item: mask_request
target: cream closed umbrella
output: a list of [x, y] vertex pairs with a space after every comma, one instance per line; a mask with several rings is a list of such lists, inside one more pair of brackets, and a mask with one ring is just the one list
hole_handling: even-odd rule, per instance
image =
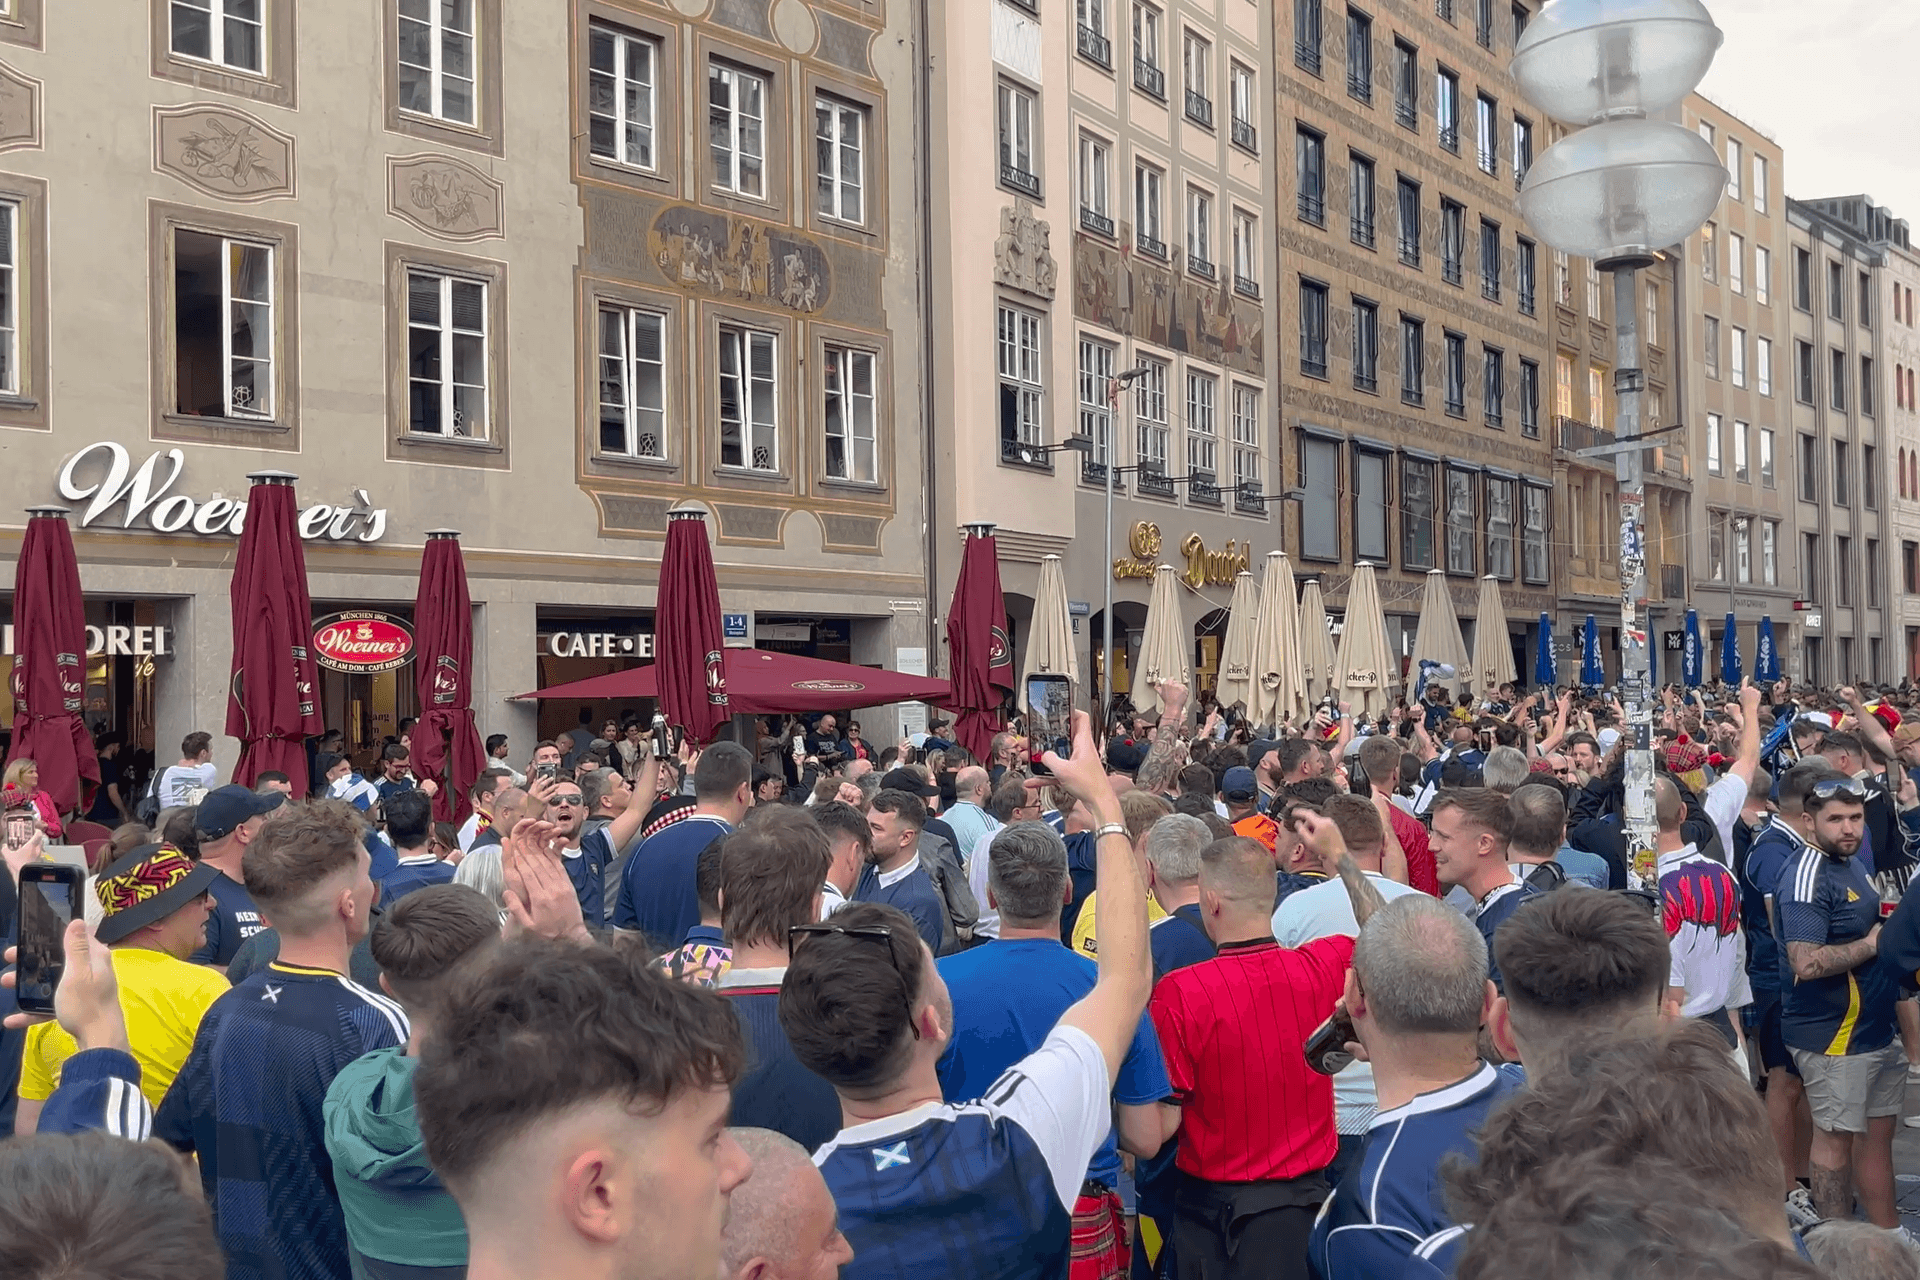
[[1304, 709], [1305, 697], [1301, 658], [1300, 618], [1297, 591], [1289, 557], [1283, 551], [1268, 552], [1260, 594], [1254, 649], [1252, 691], [1246, 714], [1254, 726], [1272, 728], [1288, 717], [1298, 717]]
[[1427, 573], [1411, 659], [1410, 676], [1417, 681], [1422, 660], [1453, 668], [1457, 675], [1453, 677], [1430, 676], [1427, 683], [1459, 688], [1471, 683], [1471, 663], [1443, 571], [1436, 569]]
[[1061, 559], [1057, 554], [1043, 557], [1034, 609], [1027, 639], [1025, 662], [1023, 667], [1021, 701], [1024, 706], [1024, 688], [1027, 676], [1038, 674], [1066, 675], [1077, 686], [1079, 682], [1078, 664]]
[[1303, 688], [1306, 701], [1309, 705], [1320, 701], [1331, 691], [1334, 662], [1334, 649], [1330, 635], [1321, 586], [1317, 578], [1307, 580], [1302, 591], [1299, 614], [1300, 664], [1304, 674]]
[[1391, 701], [1392, 691], [1399, 683], [1397, 666], [1390, 648], [1373, 565], [1363, 561], [1356, 566], [1349, 588], [1346, 611], [1334, 671], [1334, 697], [1350, 704], [1351, 709], [1375, 718], [1385, 713]]
[[1215, 697], [1221, 707], [1228, 708], [1238, 705], [1251, 712], [1256, 698], [1254, 668], [1255, 651], [1262, 605], [1260, 591], [1251, 573], [1243, 570], [1237, 574], [1229, 609], [1227, 627], [1220, 655]]
[[1191, 685], [1189, 643], [1181, 613], [1173, 566], [1163, 564], [1157, 567], [1150, 594], [1145, 628], [1134, 681], [1130, 693], [1134, 707], [1142, 714], [1151, 715], [1161, 707], [1156, 683], [1170, 680]]
[[1516, 673], [1498, 579], [1489, 575], [1481, 579], [1472, 656], [1474, 687], [1470, 690], [1477, 698], [1502, 684], [1515, 681]]

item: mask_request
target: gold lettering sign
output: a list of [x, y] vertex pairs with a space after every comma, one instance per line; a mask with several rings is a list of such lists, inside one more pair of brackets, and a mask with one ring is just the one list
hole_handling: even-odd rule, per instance
[[1181, 579], [1194, 589], [1205, 585], [1232, 586], [1239, 572], [1250, 569], [1250, 541], [1244, 549], [1239, 549], [1236, 540], [1230, 539], [1222, 552], [1209, 552], [1200, 534], [1194, 532], [1181, 545], [1181, 550], [1186, 559], [1187, 568]]
[[1152, 521], [1140, 521], [1133, 525], [1128, 536], [1128, 546], [1132, 559], [1115, 559], [1113, 566], [1114, 580], [1152, 580], [1163, 544], [1160, 528]]

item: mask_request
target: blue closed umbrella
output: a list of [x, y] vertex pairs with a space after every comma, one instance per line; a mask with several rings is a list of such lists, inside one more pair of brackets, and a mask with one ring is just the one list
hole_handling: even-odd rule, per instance
[[1583, 655], [1580, 680], [1582, 685], [1589, 688], [1598, 688], [1605, 685], [1606, 679], [1600, 648], [1597, 624], [1594, 614], [1587, 614], [1585, 621], [1583, 639]]
[[1681, 671], [1683, 686], [1690, 689], [1697, 688], [1702, 684], [1703, 650], [1696, 611], [1690, 608], [1685, 616]]
[[1552, 623], [1549, 614], [1542, 612], [1540, 616], [1538, 640], [1534, 673], [1534, 684], [1550, 689], [1557, 685], [1557, 659], [1553, 649]]
[[1758, 624], [1756, 657], [1754, 677], [1757, 683], [1777, 683], [1781, 677], [1779, 658], [1770, 616], [1762, 616]]
[[1737, 686], [1742, 680], [1742, 662], [1739, 648], [1736, 616], [1729, 612], [1725, 618], [1721, 651], [1721, 664], [1720, 679], [1724, 685]]

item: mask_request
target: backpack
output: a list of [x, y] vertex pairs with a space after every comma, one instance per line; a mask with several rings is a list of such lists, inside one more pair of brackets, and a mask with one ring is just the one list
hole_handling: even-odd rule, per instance
[[133, 820], [151, 829], [157, 820], [161, 808], [158, 795], [158, 787], [166, 770], [156, 767], [142, 796], [136, 803], [133, 810]]
[[1527, 889], [1534, 893], [1544, 893], [1561, 887], [1567, 883], [1566, 871], [1556, 862], [1551, 860], [1534, 866], [1523, 882]]
[[972, 946], [979, 915], [979, 905], [952, 845], [944, 837], [922, 831], [919, 839], [918, 852], [920, 865], [932, 881], [946, 907], [948, 928], [944, 932], [946, 940], [940, 951], [943, 956]]

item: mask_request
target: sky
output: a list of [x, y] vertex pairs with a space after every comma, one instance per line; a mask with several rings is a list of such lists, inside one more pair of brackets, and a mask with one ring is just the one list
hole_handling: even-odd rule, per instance
[[1912, 94], [1914, 57], [1920, 50], [1920, 0], [1705, 0], [1726, 38], [1700, 90], [1718, 104], [1773, 137], [1784, 149], [1786, 194], [1799, 200], [1864, 193], [1920, 229], [1920, 101]]

